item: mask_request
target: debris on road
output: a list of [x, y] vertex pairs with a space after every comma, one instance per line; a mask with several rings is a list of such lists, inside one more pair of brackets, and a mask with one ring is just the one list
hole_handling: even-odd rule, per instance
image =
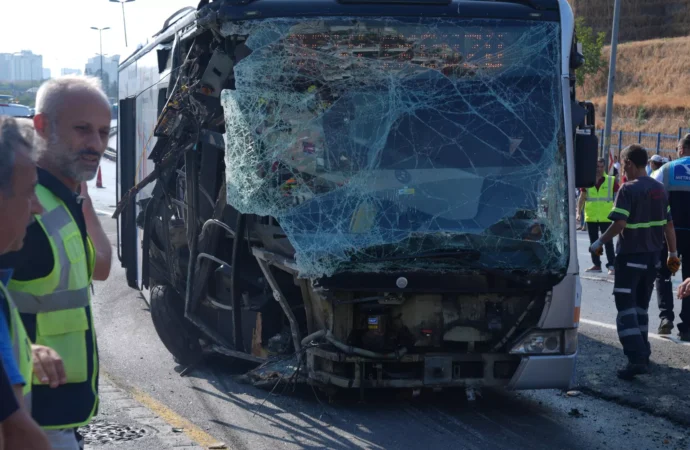
[[223, 443], [216, 443], [209, 446], [209, 448], [210, 450], [214, 450], [227, 449], [228, 447]]
[[297, 382], [304, 378], [299, 375], [299, 368], [300, 362], [296, 354], [292, 358], [271, 360], [248, 372], [236, 378], [236, 381], [254, 385], [256, 387], [274, 387], [276, 383], [282, 382], [291, 383]]
[[577, 397], [581, 395], [581, 392], [576, 390], [570, 390], [572, 391], [568, 391], [566, 394], [567, 397]]
[[569, 412], [569, 416], [577, 418], [581, 418], [585, 416], [576, 408], [574, 408]]

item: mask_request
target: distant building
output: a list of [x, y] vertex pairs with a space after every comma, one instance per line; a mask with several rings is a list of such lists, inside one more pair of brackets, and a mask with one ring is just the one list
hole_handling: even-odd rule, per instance
[[24, 50], [20, 52], [12, 54], [5, 53], [0, 55], [0, 81], [8, 81], [12, 82], [23, 81], [39, 81], [43, 79], [43, 56], [34, 54], [28, 50]]
[[13, 55], [8, 53], [0, 53], [0, 81], [13, 81]]
[[[116, 55], [112, 56], [104, 56], [102, 62], [103, 72], [106, 76], [109, 83], [113, 83], [117, 81], [117, 77], [120, 55]], [[85, 74], [96, 76], [100, 73], [101, 67], [101, 56], [96, 56], [89, 59], [85, 67]]]
[[43, 79], [45, 79], [46, 80], [51, 78], [51, 69], [47, 68], [44, 68], [43, 71]]
[[61, 71], [61, 76], [70, 75], [82, 75], [82, 71], [79, 69], [62, 68]]

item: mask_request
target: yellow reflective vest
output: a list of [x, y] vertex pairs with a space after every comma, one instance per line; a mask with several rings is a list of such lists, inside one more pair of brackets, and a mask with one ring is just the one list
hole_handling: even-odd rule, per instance
[[64, 202], [47, 188], [39, 184], [36, 189], [37, 196], [46, 211], [35, 218], [49, 240], [54, 263], [52, 271], [46, 277], [25, 281], [11, 280], [8, 286], [15, 304], [34, 343], [54, 349], [62, 358], [68, 383], [55, 389], [43, 383], [34, 376], [32, 390], [33, 416], [39, 425], [47, 429], [75, 428], [88, 424], [95, 413], [98, 405], [98, 358], [91, 306], [90, 288], [95, 261], [95, 250], [89, 237], [86, 244], [79, 227]]
[[607, 218], [613, 207], [614, 197], [614, 191], [615, 177], [604, 174], [604, 181], [598, 190], [595, 186], [586, 189], [585, 212], [585, 222], [612, 222]]
[[13, 302], [9, 293], [2, 282], [0, 282], [0, 289], [5, 300], [1, 306], [8, 321], [14, 357], [18, 365], [20, 373], [25, 380], [25, 384], [23, 390], [24, 402], [29, 411], [31, 407], [31, 391], [33, 368], [33, 364], [31, 344], [18, 311]]

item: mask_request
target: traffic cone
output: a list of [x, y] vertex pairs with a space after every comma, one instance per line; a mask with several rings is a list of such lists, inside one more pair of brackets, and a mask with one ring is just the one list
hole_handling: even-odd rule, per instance
[[99, 165], [97, 173], [97, 180], [96, 187], [99, 188], [104, 188], [102, 181], [102, 176], [101, 169], [100, 165]]

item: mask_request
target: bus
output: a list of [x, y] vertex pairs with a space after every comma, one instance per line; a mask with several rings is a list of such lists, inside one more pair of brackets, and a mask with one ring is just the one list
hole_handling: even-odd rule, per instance
[[538, 389], [571, 387], [575, 374], [581, 289], [576, 248], [575, 201], [577, 188], [594, 185], [597, 153], [593, 105], [576, 99], [575, 70], [584, 62], [574, 31], [574, 14], [566, 0], [471, 1], [467, 0], [222, 0], [180, 11], [119, 67], [118, 172], [118, 252], [130, 286], [150, 298], [152, 321], [162, 342], [179, 364], [194, 365], [211, 352], [260, 363], [291, 357], [301, 377], [313, 385], [365, 390], [369, 388], [476, 388]]

